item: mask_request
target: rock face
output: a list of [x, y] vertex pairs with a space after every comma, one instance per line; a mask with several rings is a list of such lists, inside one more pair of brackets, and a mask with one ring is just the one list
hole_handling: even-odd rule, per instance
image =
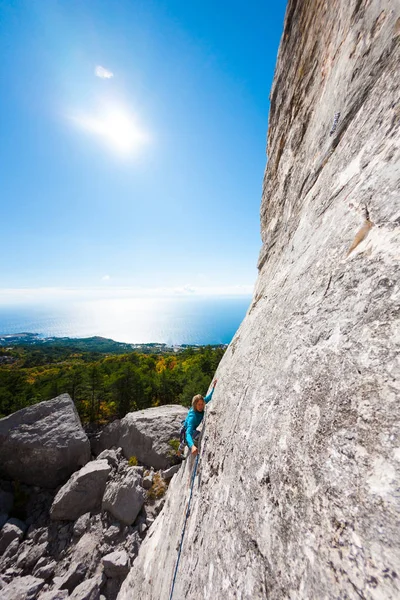
[[[399, 341], [400, 110], [400, 4], [398, 0], [334, 0], [330, 2], [289, 0], [272, 92], [268, 140], [268, 156], [261, 210], [262, 249], [259, 261], [259, 275], [251, 307], [218, 368], [218, 384], [207, 414], [198, 471], [194, 483], [193, 499], [174, 590], [174, 600], [202, 598], [251, 599], [394, 599], [400, 597], [400, 529], [399, 366], [396, 345]], [[193, 466], [190, 457], [172, 480], [164, 509], [155, 521], [117, 599], [140, 598], [150, 600], [169, 598]]]
[[80, 420], [72, 400], [68, 394], [62, 394], [56, 398], [28, 407], [0, 420], [0, 475], [32, 485], [50, 488], [54, 488], [65, 481], [71, 473], [88, 462], [90, 458], [90, 446], [89, 441], [81, 426]]
[[123, 419], [114, 422], [107, 426], [102, 433], [96, 447], [100, 451], [113, 446], [121, 447], [126, 458], [134, 456], [141, 462], [156, 469], [164, 469], [170, 466], [172, 449], [168, 442], [172, 439], [178, 439], [182, 422], [186, 417], [189, 410], [179, 405], [166, 405], [128, 413]]

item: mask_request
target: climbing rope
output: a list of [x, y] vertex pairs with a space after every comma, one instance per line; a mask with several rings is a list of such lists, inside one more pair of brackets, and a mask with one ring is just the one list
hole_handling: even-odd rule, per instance
[[194, 484], [195, 477], [197, 469], [199, 458], [199, 454], [198, 452], [194, 466], [191, 482], [189, 498], [185, 518], [184, 524], [181, 536], [179, 548], [178, 555], [175, 567], [174, 573], [170, 595], [169, 600], [172, 600], [176, 578], [180, 559], [183, 542], [184, 537], [186, 528], [186, 526], [190, 511], [190, 506]]

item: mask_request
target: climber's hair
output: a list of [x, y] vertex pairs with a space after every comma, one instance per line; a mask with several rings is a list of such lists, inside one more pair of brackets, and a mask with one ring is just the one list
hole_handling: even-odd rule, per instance
[[196, 405], [199, 400], [204, 400], [203, 396], [199, 394], [198, 394], [194, 396], [192, 400], [192, 406], [196, 411]]

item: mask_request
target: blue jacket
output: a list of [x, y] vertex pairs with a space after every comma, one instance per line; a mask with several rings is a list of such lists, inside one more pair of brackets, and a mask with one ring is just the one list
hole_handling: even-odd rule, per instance
[[[204, 412], [199, 412], [195, 410], [192, 406], [189, 411], [188, 415], [184, 422], [186, 441], [190, 449], [194, 444], [192, 436], [194, 432], [200, 424], [203, 419]], [[209, 394], [204, 398], [206, 405], [211, 399], [214, 391], [214, 387]]]

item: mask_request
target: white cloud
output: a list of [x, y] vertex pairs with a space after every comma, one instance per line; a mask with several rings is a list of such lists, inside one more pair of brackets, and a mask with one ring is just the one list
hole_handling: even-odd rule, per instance
[[105, 275], [100, 279], [103, 281], [109, 281], [111, 279], [110, 275]]
[[95, 69], [95, 75], [100, 78], [105, 79], [109, 79], [113, 77], [114, 76], [113, 72], [112, 72], [108, 70], [102, 66], [101, 65], [97, 65]]
[[173, 291], [174, 294], [186, 295], [195, 294], [197, 289], [189, 284], [187, 284], [181, 287], [174, 288]]

